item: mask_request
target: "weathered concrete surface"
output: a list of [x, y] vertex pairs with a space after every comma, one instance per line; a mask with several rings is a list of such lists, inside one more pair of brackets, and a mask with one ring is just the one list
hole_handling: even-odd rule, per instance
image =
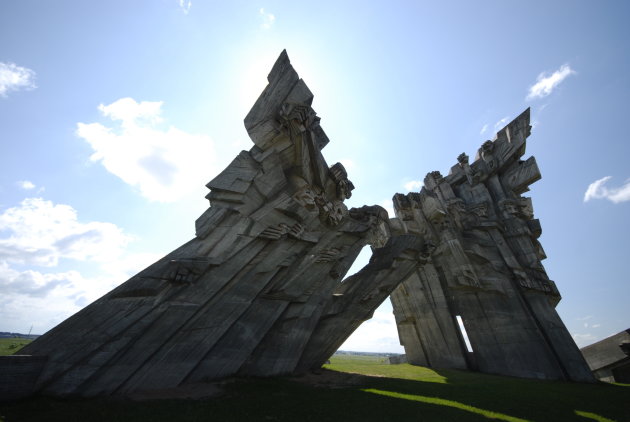
[[[628, 348], [630, 341], [630, 329], [628, 329], [595, 343], [580, 349], [583, 355], [596, 378], [602, 381], [613, 382], [630, 383], [630, 358]], [[626, 351], [620, 346], [625, 345]]]
[[[418, 269], [394, 291], [391, 297], [401, 342], [410, 363], [445, 368], [473, 368], [484, 372], [535, 378], [592, 381], [592, 376], [577, 347], [554, 308], [561, 297], [553, 281], [549, 279], [541, 262], [545, 254], [538, 240], [542, 230], [539, 221], [533, 218], [531, 199], [521, 196], [541, 176], [534, 158], [520, 159], [525, 152], [525, 142], [530, 133], [529, 109], [499, 131], [493, 141], [486, 141], [478, 151], [475, 161], [471, 164], [463, 153], [447, 177], [433, 171], [426, 176], [421, 192], [394, 196], [394, 207], [407, 232], [422, 236], [435, 247], [422, 261]], [[467, 353], [462, 334], [455, 317], [461, 316], [474, 353]]]
[[[165, 390], [186, 384], [238, 374], [266, 376], [291, 373], [320, 366], [396, 286], [387, 280], [405, 278], [413, 269], [423, 241], [416, 235], [392, 236], [387, 211], [377, 206], [348, 210], [343, 202], [354, 188], [341, 164], [328, 166], [320, 150], [329, 142], [311, 105], [313, 95], [292, 67], [286, 53], [282, 52], [268, 77], [269, 83], [245, 119], [246, 128], [255, 146], [249, 151], [242, 151], [224, 171], [208, 183], [210, 207], [196, 222], [196, 237], [144, 270], [27, 346], [23, 352], [49, 358], [36, 387], [46, 395], [84, 395], [133, 394], [147, 390]], [[361, 273], [341, 283], [345, 274], [366, 243], [376, 248], [373, 260]]]
[[39, 356], [19, 355], [10, 355], [8, 356], [0, 356], [0, 401], [12, 401], [31, 396], [36, 391], [36, 382], [48, 358]]

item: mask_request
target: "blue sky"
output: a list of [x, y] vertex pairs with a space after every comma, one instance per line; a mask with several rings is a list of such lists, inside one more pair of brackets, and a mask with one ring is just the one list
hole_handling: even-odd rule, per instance
[[[630, 144], [625, 126], [630, 90], [630, 4], [622, 1], [565, 1], [315, 2], [244, 1], [222, 2], [183, 0], [86, 2], [69, 1], [0, 0], [0, 331], [44, 332], [194, 235], [194, 220], [208, 207], [205, 184], [227, 165], [240, 150], [252, 147], [241, 121], [266, 84], [266, 76], [279, 53], [286, 48], [296, 70], [315, 94], [314, 106], [331, 141], [324, 151], [328, 163], [343, 162], [356, 188], [348, 205], [380, 204], [390, 209], [393, 193], [417, 190], [427, 171], [447, 172], [462, 151], [473, 157], [479, 145], [526, 108], [531, 106], [533, 127], [526, 156], [535, 155], [544, 178], [530, 189], [536, 215], [544, 226], [541, 241], [549, 258], [543, 263], [564, 297], [557, 309], [580, 347], [630, 327], [630, 286], [626, 264], [630, 257]], [[388, 300], [343, 346], [348, 350], [400, 351]]]

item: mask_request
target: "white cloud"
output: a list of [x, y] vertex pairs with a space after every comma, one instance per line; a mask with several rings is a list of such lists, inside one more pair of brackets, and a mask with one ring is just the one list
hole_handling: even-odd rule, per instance
[[0, 96], [6, 97], [9, 91], [16, 91], [20, 89], [33, 89], [37, 87], [34, 82], [35, 78], [35, 73], [33, 70], [23, 67], [18, 66], [13, 63], [8, 63], [0, 62]]
[[354, 160], [347, 158], [343, 159], [339, 161], [344, 167], [348, 173], [350, 178], [351, 178], [351, 171], [356, 170], [357, 166]]
[[400, 344], [394, 316], [389, 305], [386, 300], [375, 312], [373, 318], [363, 323], [344, 343], [339, 350], [350, 351], [362, 351], [404, 353], [404, 349]]
[[25, 190], [30, 190], [35, 188], [36, 186], [31, 182], [27, 180], [23, 180], [25, 181], [18, 181], [17, 183], [19, 187]]
[[530, 87], [526, 100], [531, 100], [537, 98], [542, 98], [547, 96], [565, 79], [570, 75], [576, 73], [568, 64], [564, 64], [557, 70], [550, 75], [548, 75], [544, 72], [539, 75], [535, 84]]
[[140, 124], [144, 124], [153, 125], [161, 122], [161, 108], [164, 103], [160, 101], [156, 102], [144, 101], [138, 103], [131, 98], [127, 97], [118, 100], [111, 104], [106, 106], [100, 103], [98, 109], [104, 116], [109, 117], [113, 120], [121, 120], [123, 128], [133, 128]]
[[275, 21], [275, 16], [271, 13], [265, 11], [263, 7], [259, 9], [259, 14], [262, 20], [261, 27], [263, 29], [270, 29], [274, 23]]
[[609, 188], [604, 185], [613, 177], [611, 176], [606, 176], [590, 184], [587, 189], [584, 196], [584, 202], [587, 202], [592, 199], [607, 199], [614, 203], [618, 203], [628, 201], [630, 201], [630, 179], [626, 180], [623, 185], [619, 187]]
[[497, 121], [494, 125], [494, 130], [496, 131], [503, 128], [504, 127], [506, 123], [508, 123], [510, 117], [508, 116], [507, 116]]
[[487, 130], [488, 128], [488, 124], [484, 124], [480, 131], [480, 135], [484, 134]]
[[404, 183], [404, 187], [408, 192], [413, 191], [418, 191], [422, 188], [423, 184], [423, 182], [418, 180], [414, 180]]
[[573, 333], [572, 336], [578, 347], [581, 348], [587, 346], [591, 344], [597, 340], [597, 337], [594, 335], [589, 333], [581, 334], [577, 333]]
[[[112, 223], [79, 221], [77, 213], [70, 205], [56, 204], [41, 198], [27, 198], [17, 206], [7, 209], [0, 214], [0, 313], [1, 329], [18, 332], [27, 331], [31, 324], [35, 324], [34, 333], [43, 333], [110, 290], [162, 256], [150, 253], [134, 254], [126, 252], [126, 247], [131, 238]], [[63, 261], [71, 265], [73, 261], [87, 261], [96, 265], [99, 277], [87, 278], [75, 270], [61, 271], [55, 269]]]
[[118, 127], [107, 127], [99, 123], [77, 123], [77, 135], [87, 141], [95, 151], [89, 158], [93, 161], [100, 161], [107, 170], [128, 184], [138, 188], [143, 196], [153, 201], [171, 202], [179, 199], [192, 192], [197, 190], [207, 182], [208, 175], [216, 174], [220, 170], [216, 166], [216, 156], [212, 140], [208, 136], [188, 133], [171, 126], [165, 130], [159, 128], [162, 102], [136, 101], [131, 98], [122, 98], [107, 106], [100, 104], [99, 109], [104, 116], [119, 123]]
[[0, 262], [0, 318], [3, 330], [24, 333], [33, 325], [33, 334], [41, 334], [79, 310], [84, 304], [84, 298], [89, 295], [94, 300], [103, 293], [97, 291], [95, 295], [90, 295], [89, 290], [99, 286], [94, 281], [85, 279], [76, 271], [52, 273], [43, 273], [31, 270], [23, 271], [17, 271], [8, 267], [5, 262]]
[[21, 271], [17, 271], [9, 267], [8, 263], [4, 261], [0, 261], [0, 291], [5, 295], [18, 294], [33, 297], [45, 297], [56, 288], [62, 286], [66, 286], [81, 278], [78, 272], [72, 271], [61, 273], [43, 273], [31, 270]]
[[389, 218], [393, 218], [396, 217], [392, 201], [391, 199], [384, 199], [378, 204], [387, 210]]
[[575, 318], [580, 321], [588, 320], [593, 318], [592, 314], [587, 316], [578, 318]]
[[23, 265], [56, 266], [61, 258], [80, 260], [111, 261], [118, 257], [131, 238], [123, 233], [121, 229], [112, 223], [96, 222], [82, 223], [78, 221], [76, 212], [70, 205], [54, 204], [41, 198], [27, 198], [22, 201], [19, 206], [7, 209], [0, 216], [0, 262], [15, 263]]
[[19, 271], [9, 267], [6, 262], [0, 262], [0, 320], [4, 331], [24, 332], [33, 324], [33, 333], [41, 334], [59, 323], [109, 291], [125, 279], [116, 279], [109, 275], [92, 278], [86, 278], [77, 271], [52, 272], [42, 272], [33, 270]]
[[185, 1], [187, 0], [178, 0], [178, 3], [180, 8], [183, 12], [184, 14], [188, 14], [190, 10], [192, 2], [191, 0]]

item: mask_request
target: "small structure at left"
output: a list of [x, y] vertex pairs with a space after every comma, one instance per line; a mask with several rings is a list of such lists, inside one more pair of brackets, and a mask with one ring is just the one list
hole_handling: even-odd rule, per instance
[[[321, 151], [329, 141], [311, 104], [314, 96], [292, 67], [284, 50], [268, 75], [268, 84], [247, 116], [244, 124], [254, 145], [249, 151], [242, 151], [223, 172], [208, 183], [210, 207], [197, 219], [195, 237], [22, 349], [40, 367], [29, 370], [36, 378], [31, 390], [35, 393], [58, 396], [126, 395], [148, 390], [167, 390], [178, 386], [236, 375], [270, 376], [302, 372], [320, 366], [373, 311], [413, 269], [425, 246], [421, 237], [397, 231], [396, 219], [389, 220], [386, 210], [376, 205], [350, 209], [343, 204], [354, 188], [342, 164], [327, 165]], [[352, 277], [343, 279], [359, 252], [368, 244], [374, 248], [370, 264]]]

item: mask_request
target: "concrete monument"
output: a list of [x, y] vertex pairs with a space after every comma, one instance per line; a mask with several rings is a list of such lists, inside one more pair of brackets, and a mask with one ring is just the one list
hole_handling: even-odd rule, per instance
[[[391, 297], [400, 338], [410, 363], [441, 368], [476, 369], [483, 372], [533, 378], [593, 381], [592, 375], [573, 340], [554, 308], [561, 298], [555, 283], [549, 279], [541, 262], [545, 254], [538, 240], [541, 233], [540, 221], [534, 218], [531, 198], [522, 196], [531, 184], [541, 178], [534, 156], [522, 161], [531, 127], [528, 109], [498, 132], [494, 140], [483, 143], [472, 164], [464, 153], [445, 178], [437, 170], [426, 175], [421, 192], [394, 196], [394, 209], [408, 233], [424, 237], [432, 247], [432, 253], [423, 259], [414, 273], [394, 291]], [[464, 339], [466, 332], [472, 346], [472, 352], [468, 352]], [[460, 330], [458, 319], [462, 320], [465, 331]]]
[[[126, 395], [147, 390], [166, 390], [187, 384], [237, 375], [269, 376], [299, 373], [320, 367], [348, 337], [391, 293], [400, 336], [410, 362], [437, 367], [478, 368], [482, 371], [529, 377], [591, 380], [589, 370], [554, 308], [560, 297], [541, 264], [544, 253], [537, 239], [541, 232], [539, 221], [534, 219], [530, 200], [520, 196], [540, 175], [534, 159], [520, 161], [530, 129], [528, 110], [499, 132], [495, 140], [484, 143], [472, 165], [463, 153], [447, 177], [430, 172], [420, 193], [394, 196], [397, 218], [389, 219], [386, 211], [377, 205], [348, 209], [344, 203], [355, 188], [342, 164], [327, 165], [321, 151], [329, 141], [312, 106], [313, 95], [291, 66], [286, 52], [281, 52], [268, 77], [268, 84], [245, 119], [245, 127], [255, 146], [239, 154], [225, 170], [208, 183], [210, 207], [197, 219], [195, 237], [25, 347], [21, 353], [31, 355], [39, 374], [32, 390], [50, 395]], [[360, 272], [343, 279], [364, 245], [372, 245], [372, 259]], [[475, 351], [467, 354], [454, 318], [462, 316]]]
[[[35, 387], [44, 394], [88, 396], [131, 393], [152, 389], [168, 389], [184, 384], [236, 375], [270, 376], [308, 370], [321, 365], [397, 286], [391, 281], [406, 278], [414, 269], [424, 241], [417, 235], [393, 233], [386, 211], [377, 205], [348, 210], [344, 203], [354, 188], [342, 164], [327, 165], [321, 152], [329, 141], [311, 107], [313, 96], [291, 65], [284, 51], [269, 73], [268, 84], [245, 119], [245, 126], [254, 145], [250, 151], [242, 151], [223, 172], [208, 183], [210, 207], [196, 220], [196, 237], [138, 274], [24, 348], [23, 353], [48, 358]], [[370, 264], [351, 278], [341, 281], [365, 244], [375, 247]]]

